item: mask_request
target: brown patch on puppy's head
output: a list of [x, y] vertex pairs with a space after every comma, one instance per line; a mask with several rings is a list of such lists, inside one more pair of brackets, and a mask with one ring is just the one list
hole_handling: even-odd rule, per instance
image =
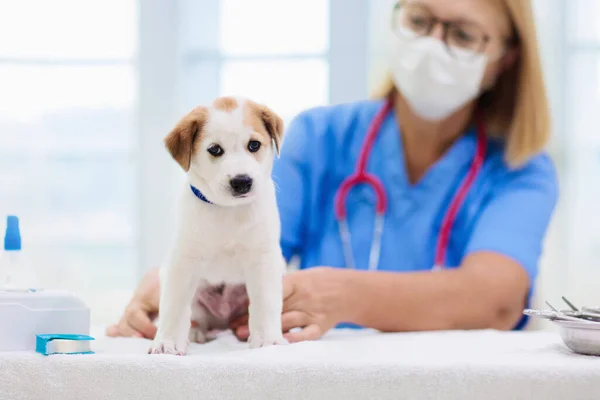
[[213, 103], [213, 107], [218, 110], [227, 112], [231, 112], [238, 107], [238, 103], [236, 99], [232, 97], [221, 97], [216, 99]]
[[267, 141], [273, 141], [274, 143], [277, 156], [279, 156], [283, 137], [283, 120], [274, 112], [266, 106], [250, 101], [246, 101], [247, 108], [244, 117], [245, 123], [253, 127], [256, 132], [263, 135]]
[[204, 107], [197, 107], [190, 112], [180, 120], [164, 140], [166, 147], [172, 156], [186, 172], [189, 170], [194, 143], [208, 118], [208, 110]]

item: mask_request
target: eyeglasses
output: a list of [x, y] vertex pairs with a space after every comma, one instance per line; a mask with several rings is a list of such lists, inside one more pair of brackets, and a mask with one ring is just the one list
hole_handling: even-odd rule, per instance
[[401, 0], [396, 3], [393, 11], [392, 28], [396, 34], [405, 37], [415, 38], [429, 35], [435, 26], [437, 22], [441, 23], [444, 29], [443, 34], [443, 40], [450, 55], [455, 58], [467, 61], [473, 59], [479, 54], [484, 52], [489, 41], [490, 37], [485, 33], [481, 27], [474, 23], [459, 21], [443, 21], [435, 17], [425, 6], [417, 4], [407, 4]]

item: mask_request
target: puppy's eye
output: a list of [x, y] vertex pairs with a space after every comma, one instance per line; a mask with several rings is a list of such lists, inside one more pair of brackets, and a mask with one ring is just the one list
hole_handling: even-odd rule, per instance
[[209, 147], [208, 148], [207, 150], [212, 156], [217, 157], [223, 155], [224, 151], [221, 146], [217, 145], [218, 144], [214, 144]]
[[248, 150], [253, 153], [258, 151], [260, 149], [261, 145], [260, 141], [252, 140], [248, 143]]

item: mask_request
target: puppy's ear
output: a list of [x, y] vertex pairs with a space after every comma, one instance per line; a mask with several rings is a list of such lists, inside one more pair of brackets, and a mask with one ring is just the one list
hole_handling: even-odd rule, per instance
[[208, 110], [204, 107], [197, 107], [181, 119], [171, 131], [164, 140], [165, 145], [171, 155], [186, 172], [189, 170], [194, 143], [202, 129], [208, 118]]
[[267, 131], [272, 139], [274, 143], [278, 158], [280, 154], [280, 149], [282, 145], [283, 141], [284, 127], [283, 120], [274, 112], [266, 106], [262, 106], [260, 112], [260, 117]]

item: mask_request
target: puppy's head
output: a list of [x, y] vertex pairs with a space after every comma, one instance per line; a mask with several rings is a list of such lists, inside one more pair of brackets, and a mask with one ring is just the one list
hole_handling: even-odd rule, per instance
[[279, 154], [283, 136], [283, 120], [266, 106], [247, 100], [228, 97], [217, 98], [210, 107], [197, 107], [181, 119], [165, 139], [165, 144], [171, 155], [188, 174], [190, 180], [211, 202], [222, 205], [236, 205], [250, 202], [263, 188], [271, 178], [274, 153]]

